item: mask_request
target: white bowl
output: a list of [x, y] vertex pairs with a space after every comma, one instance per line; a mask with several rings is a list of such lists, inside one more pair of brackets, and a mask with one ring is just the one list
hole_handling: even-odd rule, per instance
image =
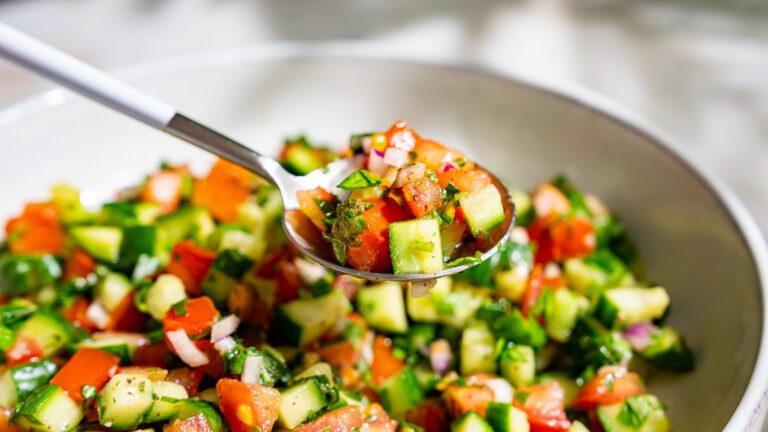
[[[653, 374], [647, 384], [668, 406], [676, 431], [743, 430], [753, 423], [768, 380], [765, 313], [768, 278], [768, 252], [756, 224], [733, 196], [670, 148], [669, 139], [595, 95], [582, 90], [555, 86], [437, 59], [411, 59], [365, 46], [311, 46], [279, 45], [188, 56], [134, 68], [121, 74], [131, 83], [177, 106], [180, 111], [203, 121], [264, 152], [274, 153], [285, 135], [306, 131], [323, 143], [342, 144], [350, 132], [382, 129], [399, 117], [406, 118], [422, 134], [465, 150], [512, 184], [526, 189], [557, 172], [565, 172], [579, 185], [603, 198], [620, 216], [638, 244], [651, 278], [667, 287], [672, 297], [671, 324], [685, 333], [698, 358], [695, 372], [683, 375]], [[212, 159], [201, 151], [58, 89], [0, 113], [0, 182], [2, 190], [0, 217], [4, 218], [18, 211], [26, 200], [46, 198], [49, 185], [66, 179], [90, 192], [86, 197], [94, 202], [117, 185], [136, 180], [141, 173], [155, 168], [162, 158], [204, 165]]]

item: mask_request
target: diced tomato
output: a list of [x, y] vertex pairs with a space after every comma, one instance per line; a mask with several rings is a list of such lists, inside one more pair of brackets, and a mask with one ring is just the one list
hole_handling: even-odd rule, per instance
[[78, 278], [83, 278], [95, 272], [97, 264], [97, 261], [81, 249], [76, 247], [71, 257], [67, 261], [63, 277], [63, 281], [69, 281]]
[[166, 379], [167, 380], [183, 386], [187, 391], [190, 397], [193, 397], [197, 395], [200, 383], [204, 375], [202, 370], [185, 367], [170, 370]]
[[537, 218], [549, 221], [556, 219], [561, 216], [567, 215], [571, 209], [570, 203], [567, 197], [556, 187], [549, 183], [542, 183], [532, 195], [532, 202]]
[[388, 228], [390, 223], [406, 220], [409, 216], [407, 211], [390, 199], [370, 199], [374, 206], [365, 211], [362, 216], [366, 224], [367, 230], [360, 235], [361, 245], [348, 248], [347, 257], [347, 264], [360, 271], [385, 272], [391, 269], [391, 260], [389, 250], [389, 243]]
[[142, 201], [155, 203], [159, 206], [163, 214], [167, 214], [176, 210], [180, 203], [185, 177], [189, 176], [189, 172], [187, 168], [182, 166], [157, 172], [151, 175], [141, 192], [140, 197]]
[[21, 215], [8, 221], [6, 225], [6, 230], [10, 251], [16, 253], [37, 253], [41, 254], [48, 253], [58, 255], [62, 254], [64, 249], [64, 233], [59, 223], [59, 216], [57, 207], [51, 203], [31, 203], [26, 205]]
[[392, 341], [384, 336], [378, 335], [375, 339], [373, 345], [373, 360], [371, 366], [371, 377], [374, 385], [380, 385], [399, 372], [405, 367], [405, 361], [394, 356]]
[[13, 407], [0, 407], [0, 431], [9, 432], [22, 432], [25, 430], [10, 423], [10, 419], [13, 414]]
[[165, 367], [168, 360], [168, 349], [166, 345], [160, 342], [147, 345], [139, 346], [134, 353], [133, 357], [133, 361], [135, 365], [150, 366]]
[[415, 182], [407, 184], [402, 188], [403, 195], [406, 203], [412, 214], [417, 218], [432, 212], [442, 205], [442, 191], [438, 184], [425, 177], [423, 177]]
[[144, 377], [153, 382], [162, 381], [166, 380], [169, 374], [168, 370], [158, 367], [130, 365], [118, 368], [116, 373], [121, 374], [136, 375]]
[[101, 389], [115, 372], [120, 362], [120, 358], [100, 349], [88, 348], [80, 348], [56, 374], [52, 379], [50, 383], [58, 385], [74, 400], [79, 403], [83, 403], [82, 387], [87, 385], [95, 387], [97, 391]]
[[439, 184], [442, 188], [447, 188], [449, 183], [453, 184], [460, 192], [470, 192], [478, 190], [490, 184], [491, 184], [491, 177], [486, 171], [478, 169], [470, 169], [472, 170], [462, 169], [460, 170], [452, 169], [437, 175]]
[[246, 384], [236, 380], [224, 378], [218, 381], [216, 388], [219, 399], [219, 406], [233, 432], [245, 432], [256, 430], [267, 432], [272, 430], [277, 419], [280, 399], [280, 394], [276, 389], [262, 386], [254, 383]]
[[302, 281], [295, 265], [292, 261], [283, 261], [278, 264], [276, 277], [277, 289], [277, 293], [276, 294], [278, 303], [286, 303], [296, 299], [299, 297], [299, 291], [302, 285]]
[[563, 220], [560, 220], [553, 223], [549, 230], [550, 237], [552, 240], [552, 256], [554, 260], [560, 261], [572, 258], [578, 258], [587, 256], [593, 253], [596, 245], [596, 234], [591, 220], [584, 217], [574, 217]]
[[215, 252], [198, 246], [193, 240], [184, 240], [174, 245], [171, 259], [166, 268], [166, 272], [174, 275], [180, 278], [184, 284], [187, 292], [193, 296], [200, 295], [200, 287], [213, 262], [214, 262], [217, 256]]
[[612, 404], [621, 402], [629, 397], [645, 393], [645, 390], [640, 376], [634, 372], [628, 372], [625, 367], [617, 365], [605, 366], [599, 369], [597, 375], [584, 385], [579, 393], [572, 403], [571, 407], [583, 410], [589, 410], [599, 405]]
[[96, 327], [90, 320], [87, 315], [87, 311], [90, 305], [90, 303], [86, 297], [79, 297], [72, 302], [72, 303], [66, 310], [64, 313], [65, 318], [76, 326], [87, 330], [92, 331], [96, 329]]
[[233, 222], [237, 220], [240, 206], [248, 200], [255, 184], [255, 176], [244, 168], [219, 158], [212, 167], [207, 177], [196, 182], [193, 189], [191, 200], [192, 204], [204, 207], [210, 211], [214, 218], [222, 222]]
[[446, 413], [446, 409], [439, 399], [435, 398], [431, 398], [424, 401], [417, 407], [407, 413], [405, 417], [408, 422], [420, 427], [424, 429], [424, 432], [443, 432], [448, 430], [448, 421]]
[[268, 329], [270, 322], [270, 315], [271, 311], [266, 301], [256, 296], [253, 289], [246, 284], [238, 283], [229, 293], [227, 297], [227, 304], [230, 311], [238, 316], [240, 319], [261, 329]]
[[519, 304], [522, 314], [527, 317], [529, 313], [533, 308], [537, 302], [544, 288], [543, 281], [543, 266], [537, 263], [534, 267], [529, 276], [527, 284]]
[[175, 420], [171, 425], [164, 429], [164, 432], [213, 432], [209, 425], [205, 416], [203, 413], [199, 413], [182, 420]]
[[427, 140], [418, 140], [412, 150], [415, 155], [415, 161], [423, 163], [430, 169], [436, 172], [440, 169], [449, 150], [448, 148], [436, 142]]
[[105, 330], [110, 331], [116, 331], [135, 332], [142, 331], [146, 320], [145, 316], [137, 309], [134, 299], [136, 292], [135, 290], [125, 296], [114, 310], [110, 313], [110, 319]]
[[364, 414], [365, 416], [365, 420], [361, 429], [368, 432], [395, 432], [398, 427], [398, 422], [390, 418], [387, 413], [379, 403], [373, 403], [366, 407]]
[[180, 316], [174, 308], [168, 312], [163, 320], [163, 330], [166, 332], [182, 329], [190, 336], [200, 336], [216, 322], [219, 314], [212, 300], [206, 296], [186, 300], [186, 314]]
[[[406, 121], [401, 119], [394, 122], [387, 131], [383, 134], [388, 147], [397, 147], [402, 149], [408, 151], [415, 147], [416, 143], [421, 140], [421, 137], [410, 127]], [[385, 149], [379, 148], [380, 151]]]
[[454, 417], [458, 417], [470, 411], [474, 411], [485, 417], [486, 408], [488, 403], [494, 401], [494, 394], [491, 388], [484, 385], [469, 385], [461, 386], [454, 384], [450, 384], [446, 389], [443, 394], [448, 410]]
[[336, 342], [323, 346], [316, 350], [316, 353], [326, 362], [334, 366], [340, 367], [344, 365], [354, 365], [359, 358], [360, 352], [351, 342], [343, 340], [343, 341]]
[[348, 432], [361, 427], [363, 424], [363, 415], [359, 407], [353, 405], [349, 405], [324, 414], [316, 419], [306, 424], [300, 426], [293, 431], [297, 432]]
[[22, 337], [17, 339], [15, 343], [6, 352], [6, 364], [9, 366], [13, 366], [27, 363], [41, 359], [43, 356], [43, 351], [37, 341], [28, 337]]
[[570, 429], [570, 423], [565, 414], [564, 406], [565, 392], [558, 382], [554, 381], [548, 381], [546, 382], [527, 387], [521, 386], [516, 393], [514, 404], [519, 408], [525, 411], [528, 417], [531, 432], [562, 432]]
[[297, 192], [297, 197], [300, 209], [312, 222], [317, 228], [323, 232], [327, 231], [328, 227], [323, 221], [328, 218], [320, 207], [317, 201], [324, 201], [329, 203], [328, 205], [335, 208], [334, 198], [328, 191], [321, 187], [309, 190], [304, 190]]

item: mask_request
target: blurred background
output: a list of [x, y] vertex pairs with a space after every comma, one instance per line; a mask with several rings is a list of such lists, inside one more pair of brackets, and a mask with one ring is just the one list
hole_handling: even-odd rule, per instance
[[[0, 0], [0, 20], [53, 44], [93, 64], [108, 69], [180, 54], [275, 41], [372, 41], [411, 52], [454, 55], [503, 69], [574, 82], [603, 94], [643, 116], [678, 139], [684, 153], [730, 186], [747, 204], [764, 229], [768, 230], [768, 2], [734, 0], [717, 2], [590, 0], [575, 1], [349, 0], [304, 1], [290, 0]], [[47, 83], [5, 63], [0, 63], [0, 108], [50, 87]]]

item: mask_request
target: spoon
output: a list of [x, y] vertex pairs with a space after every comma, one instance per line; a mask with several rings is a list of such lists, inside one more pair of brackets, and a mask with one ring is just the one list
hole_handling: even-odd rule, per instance
[[[274, 183], [280, 191], [285, 209], [283, 224], [288, 238], [304, 254], [320, 264], [337, 272], [371, 280], [384, 281], [416, 282], [413, 287], [414, 295], [424, 295], [437, 278], [454, 274], [465, 270], [480, 261], [474, 261], [446, 268], [436, 274], [396, 274], [364, 272], [340, 265], [305, 236], [299, 235], [297, 192], [314, 188], [319, 186], [331, 191], [345, 178], [360, 167], [360, 160], [356, 158], [343, 159], [329, 164], [326, 168], [314, 171], [305, 176], [295, 176], [289, 173], [275, 160], [265, 156], [198, 122], [177, 112], [174, 108], [130, 86], [59, 50], [5, 25], [0, 22], [0, 55], [17, 64], [57, 82], [82, 95], [125, 114], [141, 122], [177, 137], [216, 155], [237, 164]], [[506, 215], [505, 221], [492, 231], [479, 248], [480, 260], [486, 259], [495, 253], [512, 229], [515, 215], [514, 206], [507, 190], [499, 180], [491, 174], [492, 180], [501, 193]]]

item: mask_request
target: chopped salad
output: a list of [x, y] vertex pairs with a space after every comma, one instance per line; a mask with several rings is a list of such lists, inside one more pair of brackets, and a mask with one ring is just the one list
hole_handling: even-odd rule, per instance
[[[670, 425], [662, 401], [646, 391], [643, 378], [659, 368], [682, 373], [693, 368], [693, 357], [682, 336], [664, 323], [670, 300], [666, 288], [643, 281], [638, 256], [622, 225], [598, 198], [584, 193], [562, 176], [543, 183], [530, 194], [513, 190], [518, 215], [517, 228], [498, 254], [455, 277], [440, 279], [429, 297], [414, 298], [397, 282], [373, 283], [330, 272], [294, 251], [281, 232], [282, 203], [274, 187], [237, 166], [219, 159], [204, 177], [194, 177], [186, 167], [164, 164], [135, 189], [123, 191], [96, 210], [82, 206], [77, 189], [62, 184], [53, 188], [50, 201], [30, 203], [5, 225], [6, 237], [0, 256], [0, 430], [72, 431], [263, 432], [289, 430], [304, 432], [438, 432], [669, 431]], [[302, 138], [288, 140], [282, 153], [283, 163], [301, 175], [338, 157]], [[392, 227], [394, 220], [365, 218], [372, 208], [392, 206], [410, 212], [391, 196], [359, 199], [373, 204], [362, 212], [366, 226]], [[385, 267], [389, 261], [377, 256], [369, 261]], [[347, 260], [355, 254], [353, 245], [347, 245]], [[331, 232], [337, 222], [323, 224]], [[354, 135], [353, 147], [363, 139]]]

